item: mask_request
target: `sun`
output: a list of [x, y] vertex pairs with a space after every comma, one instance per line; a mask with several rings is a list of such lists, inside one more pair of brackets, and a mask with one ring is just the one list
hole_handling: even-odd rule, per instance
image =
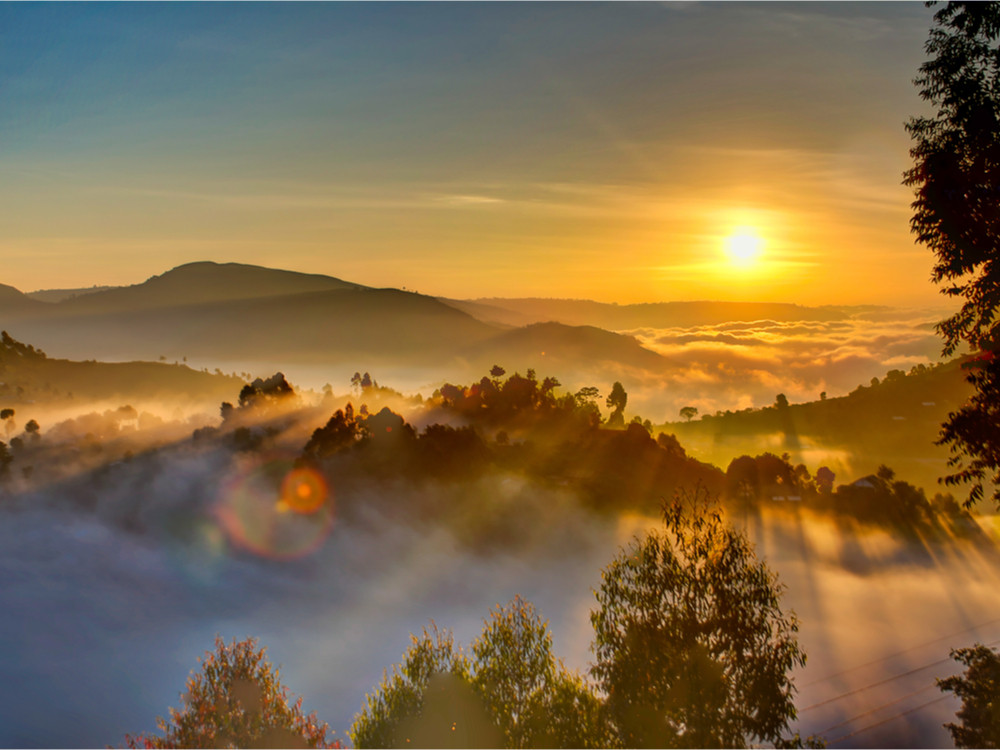
[[752, 267], [756, 262], [763, 247], [764, 241], [754, 229], [744, 227], [734, 230], [725, 240], [725, 251], [730, 264], [735, 267], [745, 269]]

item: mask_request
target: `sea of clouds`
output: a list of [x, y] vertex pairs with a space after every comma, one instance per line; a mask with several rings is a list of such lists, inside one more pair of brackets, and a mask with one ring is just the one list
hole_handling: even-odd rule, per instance
[[689, 328], [652, 329], [644, 328], [628, 331], [645, 346], [668, 358], [672, 366], [664, 375], [647, 375], [634, 397], [636, 408], [669, 411], [665, 416], [675, 420], [679, 407], [692, 404], [702, 413], [771, 405], [778, 393], [784, 393], [791, 403], [817, 400], [824, 391], [830, 397], [841, 396], [893, 369], [908, 371], [914, 366], [940, 361], [941, 339], [933, 328], [943, 315], [927, 310], [888, 310], [842, 320], [784, 322], [770, 321], [734, 322]]

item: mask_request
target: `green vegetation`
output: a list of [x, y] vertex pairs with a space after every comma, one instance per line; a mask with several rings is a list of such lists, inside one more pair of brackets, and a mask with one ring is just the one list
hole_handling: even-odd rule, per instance
[[600, 608], [591, 615], [596, 634], [594, 648], [597, 661], [593, 670], [603, 691], [621, 743], [627, 747], [745, 747], [757, 742], [780, 743], [795, 713], [790, 670], [805, 663], [805, 655], [795, 641], [798, 619], [781, 611], [778, 579], [756, 556], [747, 538], [724, 523], [719, 508], [711, 509], [703, 492], [696, 491], [693, 497], [664, 508], [664, 533], [652, 532], [620, 553], [604, 572], [597, 598]]
[[[664, 509], [665, 533], [651, 532], [625, 550], [604, 570], [593, 621], [596, 686], [567, 671], [552, 654], [552, 637], [532, 606], [519, 598], [492, 612], [468, 657], [456, 648], [450, 633], [426, 629], [366, 701], [349, 734], [357, 747], [444, 746], [563, 747], [746, 747], [750, 742], [790, 743], [784, 735], [795, 712], [790, 671], [806, 660], [795, 639], [798, 621], [780, 610], [781, 587], [775, 575], [758, 560], [745, 536], [725, 524], [718, 509], [709, 508], [704, 493], [698, 492], [689, 504], [679, 500]], [[450, 703], [430, 705], [439, 690], [453, 696]]]
[[481, 635], [473, 642], [469, 656], [456, 647], [451, 634], [432, 625], [430, 632], [425, 628], [420, 637], [412, 636], [412, 644], [402, 659], [367, 698], [348, 735], [356, 747], [604, 747], [612, 740], [598, 699], [585, 679], [567, 670], [552, 654], [552, 635], [531, 604], [516, 596], [506, 607], [497, 607], [485, 622]]
[[855, 389], [850, 395], [797, 404], [705, 414], [699, 419], [669, 423], [658, 428], [675, 434], [690, 453], [724, 466], [736, 455], [761, 453], [762, 449], [789, 454], [791, 462], [827, 465], [839, 476], [854, 478], [875, 472], [879, 464], [889, 464], [917, 485], [931, 489], [947, 468], [947, 450], [935, 444], [943, 421], [966, 402], [972, 390], [966, 382], [962, 359], [934, 366], [917, 365], [908, 371], [890, 370], [882, 379]]
[[[783, 736], [795, 714], [791, 670], [806, 660], [796, 641], [797, 620], [780, 609], [782, 588], [774, 574], [757, 559], [747, 537], [725, 524], [719, 511], [708, 506], [704, 493], [698, 492], [689, 504], [681, 497], [664, 510], [664, 532], [652, 531], [621, 552], [603, 572], [593, 621], [596, 683], [567, 669], [554, 655], [551, 632], [532, 604], [519, 597], [491, 611], [468, 653], [457, 646], [450, 632], [433, 625], [415, 637], [401, 659], [367, 697], [348, 734], [355, 747], [622, 747], [643, 746], [744, 747], [759, 740], [780, 745], [798, 742]], [[301, 712], [302, 698], [291, 703], [278, 674], [252, 639], [228, 644], [217, 638], [215, 653], [207, 653], [200, 672], [189, 679], [180, 710], [171, 709], [169, 721], [158, 719], [161, 735], [125, 736], [129, 747], [326, 747], [327, 726]]]

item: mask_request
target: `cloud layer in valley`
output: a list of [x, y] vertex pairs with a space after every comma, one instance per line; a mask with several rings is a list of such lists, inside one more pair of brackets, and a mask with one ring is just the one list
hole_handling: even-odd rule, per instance
[[792, 402], [817, 400], [824, 391], [830, 397], [843, 395], [892, 369], [908, 370], [914, 366], [939, 361], [941, 342], [933, 326], [943, 316], [927, 311], [900, 311], [889, 314], [828, 321], [777, 322], [773, 321], [734, 322], [690, 328], [653, 329], [649, 328], [628, 331], [644, 345], [668, 358], [676, 369], [671, 370], [658, 387], [654, 378], [643, 384], [648, 394], [636, 392], [635, 407], [645, 401], [652, 408], [665, 408], [667, 419], [676, 419], [679, 407], [693, 404], [703, 413], [769, 405], [780, 392]]

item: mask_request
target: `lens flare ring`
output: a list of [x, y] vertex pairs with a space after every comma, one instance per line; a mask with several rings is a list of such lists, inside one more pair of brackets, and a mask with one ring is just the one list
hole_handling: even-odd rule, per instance
[[280, 560], [296, 559], [308, 555], [321, 547], [332, 529], [335, 518], [335, 506], [333, 493], [322, 475], [313, 469], [298, 467], [287, 457], [262, 457], [254, 460], [240, 462], [229, 481], [222, 486], [215, 510], [216, 518], [229, 539], [237, 547], [263, 557]]

